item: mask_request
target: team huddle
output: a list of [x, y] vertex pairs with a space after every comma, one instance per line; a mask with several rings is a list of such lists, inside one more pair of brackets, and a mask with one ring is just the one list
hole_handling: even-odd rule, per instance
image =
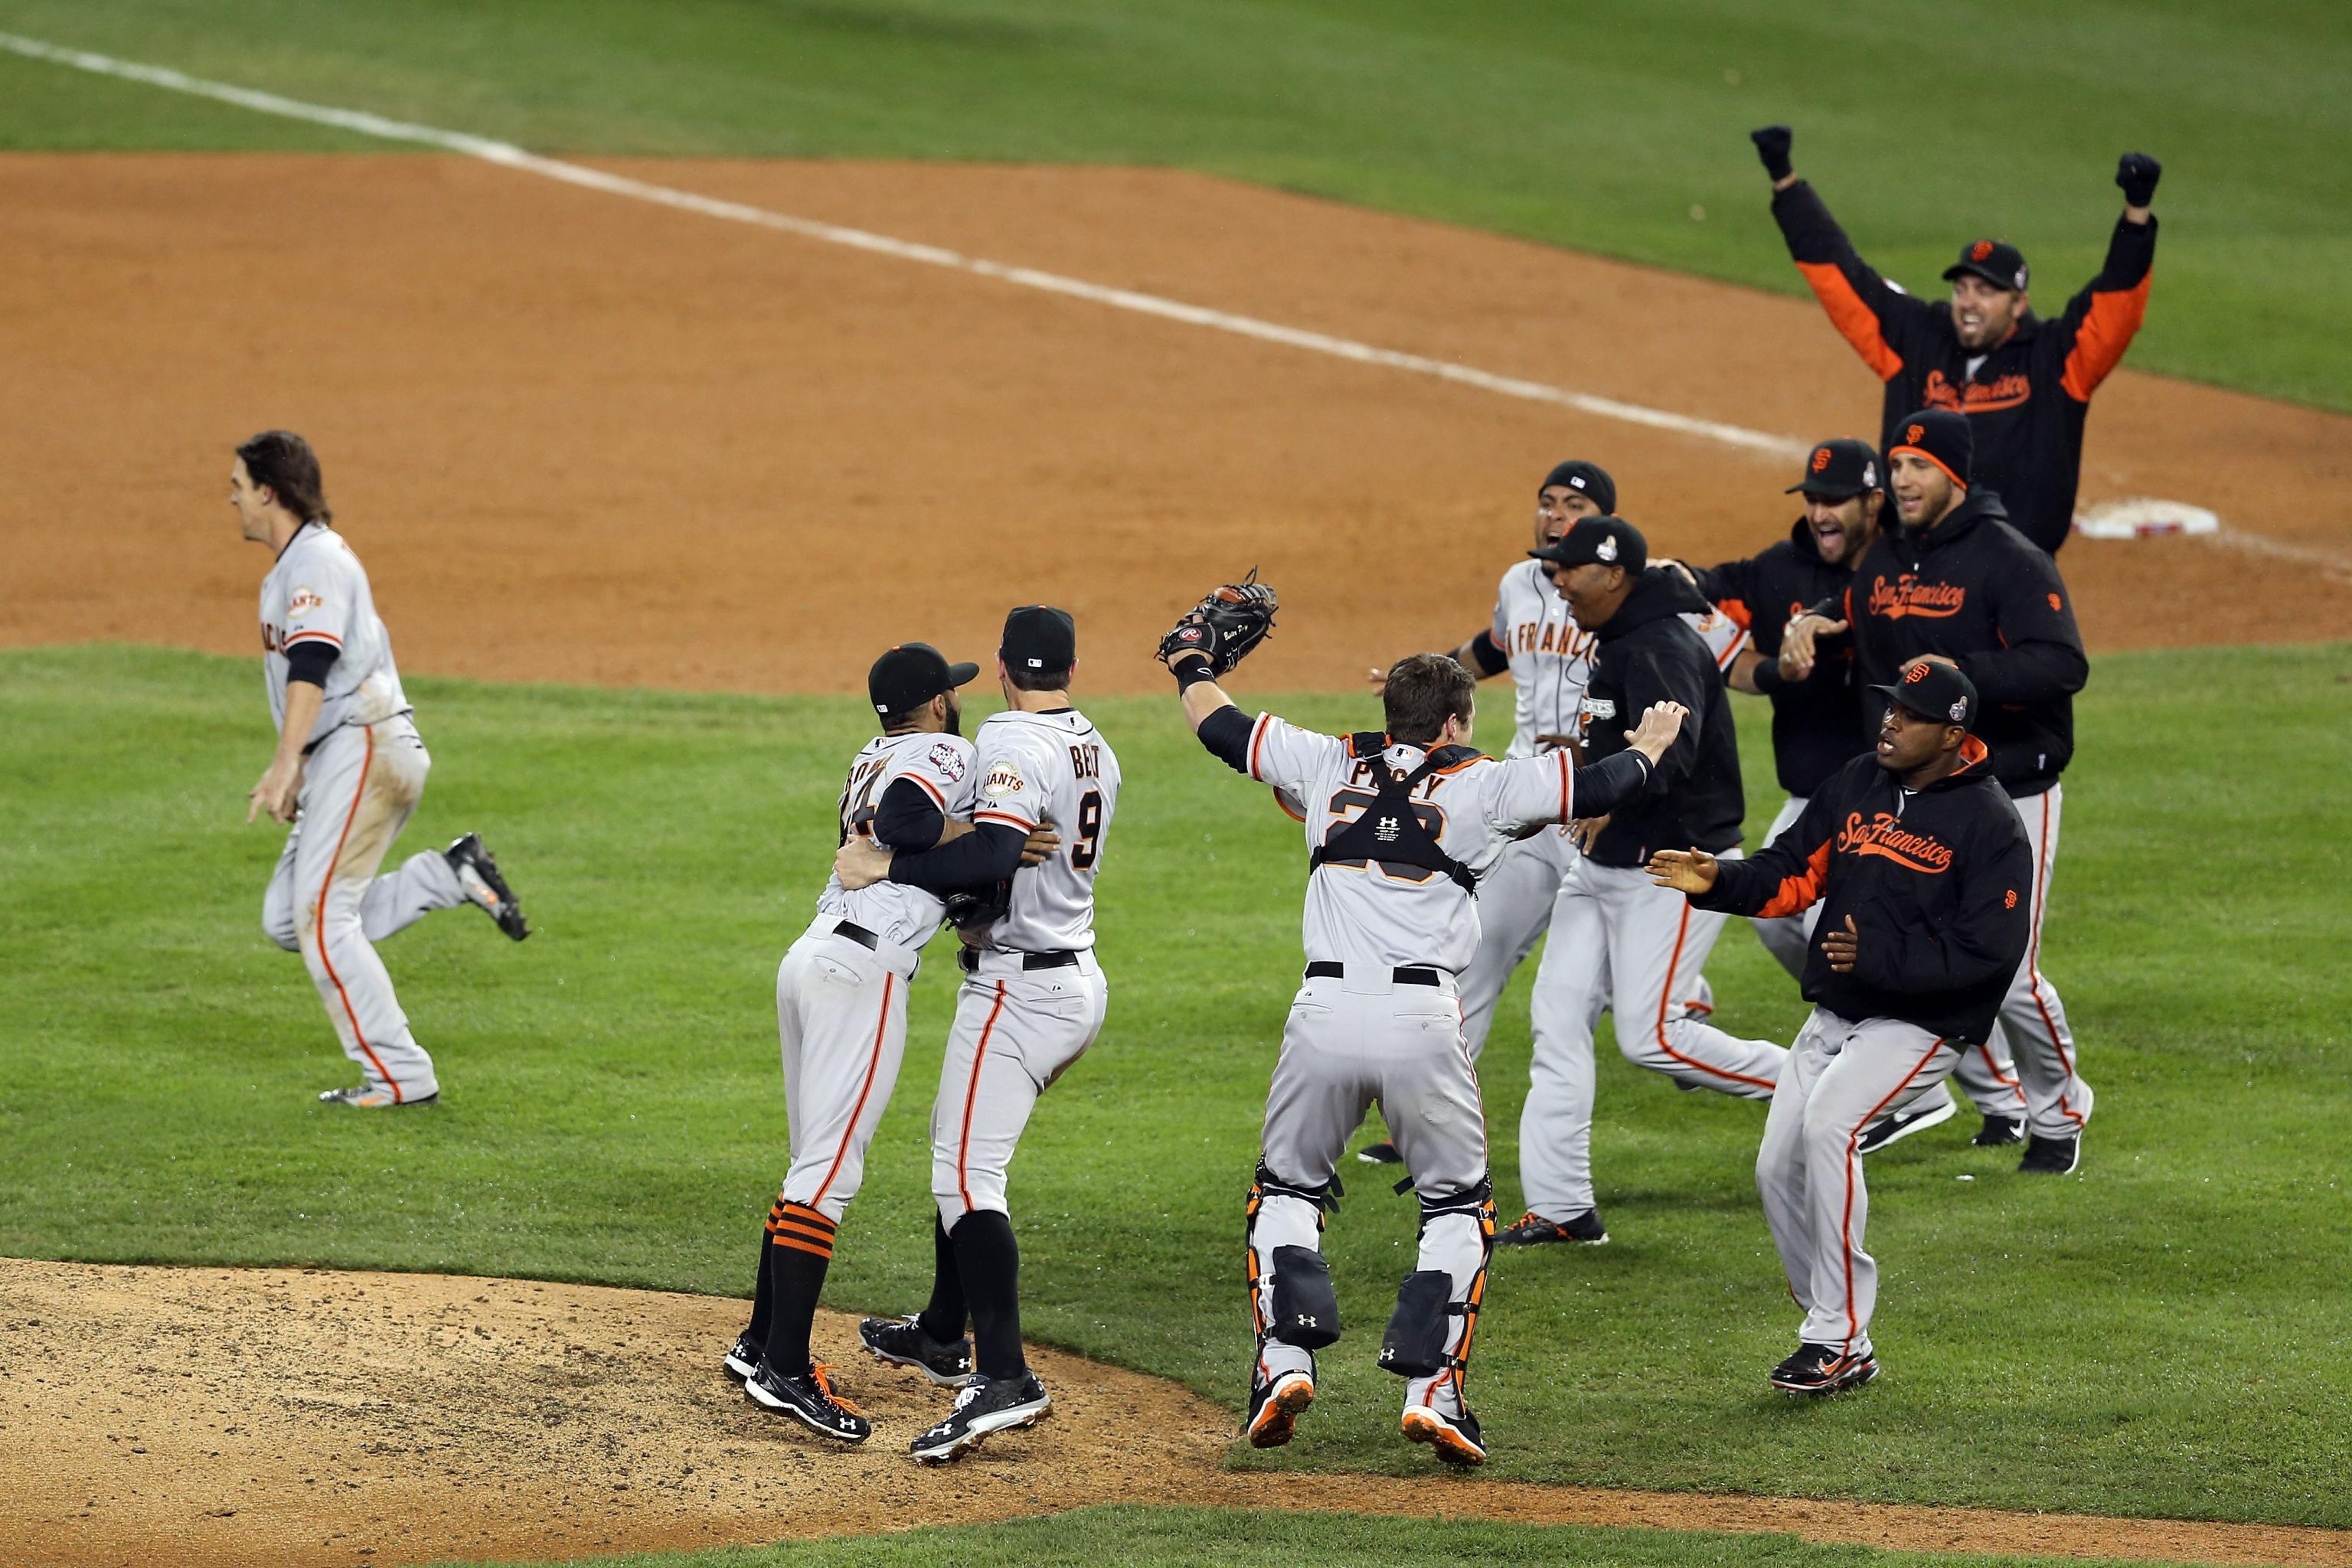
[[[2055, 558], [2072, 516], [2087, 405], [2140, 324], [2153, 258], [2155, 160], [2126, 154], [2116, 176], [2126, 200], [2100, 275], [2050, 321], [2031, 313], [2025, 259], [2005, 243], [1974, 240], [1948, 271], [1949, 302], [1914, 299], [1870, 269], [1791, 164], [1789, 131], [1754, 132], [1791, 257], [1838, 328], [1887, 388], [1881, 431], [1815, 444], [1789, 490], [1803, 508], [1785, 536], [1751, 557], [1706, 565], [1660, 556], [1604, 467], [1563, 461], [1538, 483], [1532, 545], [1502, 574], [1489, 622], [1463, 644], [1374, 670], [1381, 726], [1332, 736], [1237, 707], [1223, 683], [1273, 628], [1279, 600], [1253, 575], [1202, 598], [1157, 647], [1201, 746], [1275, 796], [1304, 838], [1303, 973], [1282, 1034], [1244, 1206], [1244, 1283], [1254, 1337], [1244, 1435], [1261, 1448], [1286, 1444], [1316, 1396], [1317, 1357], [1342, 1337], [1337, 1294], [1320, 1245], [1351, 1137], [1376, 1106], [1386, 1128], [1357, 1158], [1400, 1164], [1421, 1206], [1415, 1256], [1380, 1340], [1377, 1363], [1403, 1379], [1399, 1432], [1455, 1466], [1487, 1458], [1465, 1384], [1496, 1248], [1607, 1244], [1592, 1163], [1597, 1026], [1608, 1013], [1622, 1056], [1688, 1089], [1764, 1102], [1755, 1173], [1765, 1220], [1801, 1314], [1796, 1350], [1768, 1374], [1787, 1394], [1835, 1394], [1877, 1376], [1864, 1156], [1954, 1117], [1953, 1079], [1980, 1115], [1977, 1146], [2020, 1145], [2022, 1173], [2074, 1171], [2095, 1100], [2040, 949], [2086, 658]], [[776, 976], [790, 1164], [761, 1232], [751, 1320], [722, 1361], [752, 1402], [833, 1440], [864, 1442], [873, 1426], [812, 1353], [811, 1327], [835, 1242], [905, 1058], [910, 982], [943, 926], [962, 975], [929, 1122], [934, 1282], [920, 1310], [859, 1324], [864, 1349], [954, 1395], [909, 1451], [935, 1464], [1049, 1414], [1052, 1397], [1024, 1358], [1008, 1173], [1039, 1098], [1097, 1042], [1109, 1003], [1095, 947], [1094, 893], [1120, 796], [1118, 756], [1069, 699], [1078, 655], [1072, 616], [1036, 604], [1007, 615], [995, 659], [1004, 710], [963, 736], [960, 692], [982, 673], [918, 641], [885, 650], [867, 673], [879, 733], [848, 762], [833, 872]], [[331, 527], [315, 458], [298, 437], [273, 431], [239, 447], [231, 492], [248, 537], [278, 552], [261, 598], [266, 678], [281, 742], [251, 801], [292, 829], [265, 900], [266, 929], [304, 958], [361, 1084], [320, 1098], [355, 1110], [431, 1105], [441, 1089], [372, 944], [436, 909], [473, 901], [518, 942], [530, 933], [512, 889], [474, 835], [375, 874], [420, 795], [428, 763], [358, 559]], [[1477, 1067], [1503, 989], [1538, 944], [1516, 1222], [1499, 1226]], [[1703, 971], [1732, 919], [1745, 916], [1813, 1009], [1788, 1045], [1730, 1029]], [[1732, 706], [1742, 693], [1770, 703], [1774, 776], [1787, 797], [1752, 856], [1741, 854], [1746, 803]], [[1509, 677], [1514, 723], [1498, 756], [1476, 748], [1478, 685]]]

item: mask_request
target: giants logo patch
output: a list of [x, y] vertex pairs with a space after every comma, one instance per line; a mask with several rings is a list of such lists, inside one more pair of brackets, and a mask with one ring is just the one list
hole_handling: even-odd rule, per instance
[[1948, 618], [1959, 613], [1966, 598], [1966, 588], [1959, 584], [1919, 582], [1912, 574], [1902, 574], [1892, 584], [1882, 575], [1874, 578], [1866, 601], [1867, 613], [1879, 618], [1895, 619], [1906, 617]]
[[288, 616], [289, 620], [297, 618], [320, 607], [323, 603], [322, 596], [308, 586], [297, 586], [290, 595], [288, 603]]
[[1898, 818], [1888, 813], [1878, 813], [1866, 824], [1859, 812], [1852, 813], [1835, 838], [1835, 848], [1841, 853], [1887, 858], [1909, 869], [1925, 874], [1940, 874], [1948, 869], [1954, 858], [1951, 849], [1930, 836], [1904, 829]]
[[992, 766], [981, 788], [981, 794], [988, 799], [1002, 799], [1022, 793], [1025, 787], [1025, 783], [1016, 767], [1011, 762], [1000, 762]]

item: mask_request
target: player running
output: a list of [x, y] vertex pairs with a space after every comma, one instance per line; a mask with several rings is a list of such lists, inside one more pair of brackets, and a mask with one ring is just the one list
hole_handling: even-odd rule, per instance
[[519, 902], [478, 836], [463, 835], [445, 851], [421, 851], [382, 878], [375, 873], [421, 798], [430, 763], [404, 692], [364, 568], [331, 523], [318, 458], [301, 436], [280, 430], [257, 435], [236, 448], [229, 495], [246, 540], [270, 547], [276, 559], [261, 587], [259, 607], [267, 692], [279, 740], [274, 757], [249, 794], [248, 824], [261, 812], [291, 827], [264, 898], [263, 929], [280, 948], [301, 953], [346, 1055], [363, 1070], [362, 1084], [320, 1093], [321, 1103], [370, 1110], [436, 1104], [440, 1089], [433, 1059], [415, 1037], [373, 944], [435, 910], [471, 902], [488, 911], [505, 935], [520, 942], [530, 933]]
[[[1121, 770], [1111, 747], [1068, 699], [1076, 658], [1073, 619], [1062, 610], [1036, 604], [1010, 612], [997, 664], [1008, 710], [986, 719], [975, 735], [973, 833], [922, 853], [895, 853], [865, 838], [847, 841], [835, 859], [843, 886], [855, 889], [887, 882], [940, 891], [1012, 879], [993, 921], [966, 930], [959, 959], [964, 973], [932, 1119], [932, 1189], [938, 1210], [933, 1295], [922, 1312], [903, 1320], [867, 1319], [859, 1331], [867, 1349], [884, 1360], [917, 1367], [941, 1382], [970, 1317], [975, 1366], [949, 1415], [912, 1441], [914, 1458], [931, 1464], [957, 1459], [994, 1432], [1033, 1425], [1050, 1412], [1051, 1398], [1023, 1356], [1018, 1293], [1018, 1249], [1009, 1216], [1006, 1172], [1037, 1098], [1094, 1043], [1106, 1017], [1108, 986], [1094, 954], [1094, 887], [1118, 801]], [[1013, 877], [1030, 835], [1053, 823], [1061, 846], [1032, 871]]]
[[[839, 1441], [861, 1442], [871, 1425], [832, 1384], [829, 1368], [814, 1363], [809, 1341], [813, 1320], [845, 1211], [861, 1185], [867, 1148], [895, 1088], [906, 1047], [908, 994], [924, 947], [940, 925], [945, 904], [934, 891], [888, 882], [851, 890], [829, 876], [813, 921], [779, 964], [776, 1000], [792, 1162], [764, 1227], [751, 1322], [723, 1360], [753, 1402]], [[950, 664], [932, 646], [918, 642], [896, 646], [878, 658], [868, 673], [868, 694], [884, 731], [852, 760], [838, 810], [840, 842], [868, 840], [915, 852], [968, 835], [978, 787], [972, 742], [961, 737], [959, 689], [978, 676], [976, 663]], [[961, 1386], [970, 1372], [970, 1347], [958, 1325], [935, 1380]], [[1041, 857], [1055, 842], [1042, 834], [1031, 850]]]
[[1771, 207], [1797, 267], [1842, 334], [1885, 384], [1883, 421], [1889, 447], [1899, 417], [1923, 407], [1959, 411], [1975, 426], [1981, 484], [2001, 494], [2016, 529], [2048, 553], [2062, 547], [2072, 526], [2089, 400], [2124, 357], [2145, 316], [2158, 226], [2150, 206], [2162, 170], [2156, 159], [2137, 152], [2121, 156], [2115, 181], [2126, 199], [2101, 271], [2053, 321], [2032, 312], [2026, 259], [2013, 245], [1988, 238], [1971, 241], [1941, 276], [1953, 286], [1948, 302], [1915, 298], [1863, 262], [1813, 187], [1792, 172], [1790, 128], [1774, 125], [1750, 132], [1774, 189]]
[[1305, 980], [1291, 1006], [1267, 1099], [1262, 1153], [1247, 1204], [1246, 1279], [1256, 1340], [1245, 1432], [1254, 1447], [1282, 1446], [1314, 1397], [1315, 1352], [1339, 1338], [1339, 1307], [1318, 1239], [1346, 1139], [1373, 1102], [1381, 1107], [1422, 1206], [1416, 1269], [1402, 1283], [1379, 1363], [1406, 1379], [1401, 1431], [1455, 1466], [1483, 1464], [1487, 1448], [1463, 1384], [1493, 1244], [1494, 1210], [1479, 1084], [1463, 1037], [1457, 977], [1478, 950], [1478, 880], [1517, 837], [1585, 811], [1605, 811], [1639, 788], [1680, 729], [1684, 710], [1665, 704], [1645, 713], [1627, 749], [1597, 767], [1577, 769], [1566, 751], [1497, 763], [1472, 750], [1475, 678], [1446, 655], [1418, 654], [1393, 666], [1382, 694], [1387, 730], [1341, 738], [1303, 730], [1268, 713], [1250, 720], [1215, 683], [1264, 635], [1206, 602], [1160, 643], [1193, 731], [1212, 755], [1286, 796], [1303, 821], [1310, 867], [1303, 919]]
[[1654, 882], [1685, 894], [1693, 909], [1778, 916], [1819, 904], [1822, 937], [1808, 949], [1802, 993], [1815, 1006], [1778, 1079], [1757, 1163], [1757, 1183], [1790, 1289], [1804, 1312], [1798, 1350], [1770, 1373], [1772, 1385], [1794, 1394], [1830, 1394], [1867, 1383], [1878, 1373], [1870, 1331], [1877, 1290], [1877, 1264], [1863, 1246], [1869, 1205], [1857, 1140], [1891, 1106], [1948, 1076], [1966, 1046], [1985, 1040], [2028, 944], [2033, 853], [1993, 773], [1989, 748], [1968, 731], [1980, 710], [1977, 687], [1948, 661], [1916, 659], [1895, 683], [1872, 689], [1886, 704], [1874, 755], [1857, 757], [1822, 783], [1796, 823], [1748, 861], [1723, 861], [1700, 850], [1661, 849], [1648, 863]]
[[[1798, 820], [1817, 786], [1873, 743], [1858, 712], [1851, 639], [1840, 633], [1816, 638], [1803, 607], [1842, 596], [1857, 563], [1879, 534], [1886, 484], [1877, 452], [1858, 439], [1830, 439], [1814, 447], [1791, 493], [1803, 496], [1804, 512], [1785, 539], [1753, 557], [1696, 571], [1700, 592], [1753, 634], [1755, 652], [1742, 657], [1728, 673], [1733, 689], [1765, 695], [1772, 704], [1772, 742], [1779, 783], [1789, 795], [1764, 836], [1768, 843]], [[2022, 1137], [2025, 1100], [2004, 1049], [1980, 1042], [1953, 1073], [1985, 1119], [1973, 1142], [1987, 1147], [2019, 1142]], [[1948, 1091], [1940, 1089], [1891, 1110], [1865, 1131], [1858, 1148], [1865, 1154], [1949, 1119], [1957, 1110]], [[1793, 978], [1801, 979], [1811, 934], [1821, 907], [1802, 912], [1751, 921], [1760, 941]]]

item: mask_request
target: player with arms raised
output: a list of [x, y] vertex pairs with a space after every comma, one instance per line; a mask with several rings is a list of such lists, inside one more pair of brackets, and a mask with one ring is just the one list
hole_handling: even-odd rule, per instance
[[1412, 655], [1390, 669], [1382, 696], [1387, 731], [1344, 737], [1313, 733], [1269, 714], [1247, 717], [1215, 681], [1272, 628], [1273, 595], [1253, 583], [1213, 594], [1163, 639], [1159, 651], [1178, 682], [1186, 716], [1204, 747], [1234, 769], [1286, 795], [1302, 817], [1311, 866], [1304, 912], [1305, 980], [1292, 1005], [1268, 1096], [1261, 1158], [1248, 1201], [1247, 1282], [1256, 1339], [1245, 1434], [1256, 1447], [1284, 1445], [1314, 1396], [1315, 1352], [1339, 1338], [1338, 1304], [1318, 1238], [1347, 1137], [1374, 1101], [1381, 1105], [1422, 1208], [1417, 1268], [1402, 1284], [1380, 1362], [1406, 1379], [1401, 1431], [1456, 1466], [1482, 1464], [1486, 1445], [1462, 1388], [1494, 1241], [1494, 1205], [1478, 1080], [1463, 1037], [1458, 977], [1479, 949], [1476, 880], [1521, 834], [1581, 814], [1601, 814], [1640, 787], [1681, 726], [1683, 710], [1664, 704], [1645, 713], [1625, 753], [1584, 770], [1564, 751], [1498, 763], [1471, 749], [1475, 677], [1444, 654]]

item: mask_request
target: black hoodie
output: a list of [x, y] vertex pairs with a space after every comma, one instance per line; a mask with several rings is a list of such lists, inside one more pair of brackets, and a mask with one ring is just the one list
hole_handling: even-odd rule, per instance
[[2040, 795], [2055, 784], [2074, 753], [2072, 696], [2087, 683], [2088, 659], [2055, 562], [2011, 527], [1999, 496], [1973, 489], [1952, 513], [1924, 534], [1905, 526], [1881, 535], [1865, 553], [1846, 593], [1865, 735], [1874, 738], [1885, 703], [1866, 688], [1895, 682], [1912, 657], [1931, 653], [1950, 657], [1976, 686], [1984, 708], [1972, 731], [1990, 749], [1992, 772], [2017, 799]]
[[1800, 519], [1787, 540], [1748, 560], [1731, 562], [1696, 572], [1700, 592], [1749, 632], [1762, 661], [1754, 669], [1757, 686], [1773, 703], [1772, 738], [1779, 784], [1792, 797], [1809, 797], [1824, 778], [1873, 742], [1858, 724], [1853, 684], [1853, 654], [1850, 638], [1837, 634], [1818, 638], [1816, 664], [1805, 680], [1782, 679], [1777, 663], [1788, 622], [1805, 608], [1841, 593], [1852, 579], [1851, 568], [1822, 559], [1809, 526]]
[[1714, 853], [1739, 843], [1745, 802], [1732, 717], [1720, 671], [1706, 643], [1680, 616], [1711, 610], [1706, 599], [1673, 568], [1647, 569], [1610, 621], [1593, 629], [1597, 652], [1581, 708], [1585, 760], [1590, 764], [1627, 749], [1625, 736], [1652, 704], [1670, 700], [1690, 710], [1681, 732], [1637, 795], [1617, 805], [1589, 857], [1600, 865], [1625, 868], [1644, 865], [1654, 849], [1697, 847]]
[[[1689, 900], [1695, 907], [1737, 914], [1779, 916], [1822, 904], [1801, 977], [1803, 997], [1851, 1021], [1893, 1017], [1960, 1043], [1985, 1041], [2029, 945], [2033, 854], [2017, 816], [1988, 770], [1986, 748], [1972, 735], [1963, 744], [1963, 766], [1922, 792], [1909, 792], [1872, 755], [1858, 756], [1822, 784], [1796, 824], [1749, 859], [1720, 862], [1714, 889]], [[1844, 930], [1849, 916], [1859, 934], [1855, 967], [1845, 975], [1832, 972], [1820, 944], [1823, 934]]]

